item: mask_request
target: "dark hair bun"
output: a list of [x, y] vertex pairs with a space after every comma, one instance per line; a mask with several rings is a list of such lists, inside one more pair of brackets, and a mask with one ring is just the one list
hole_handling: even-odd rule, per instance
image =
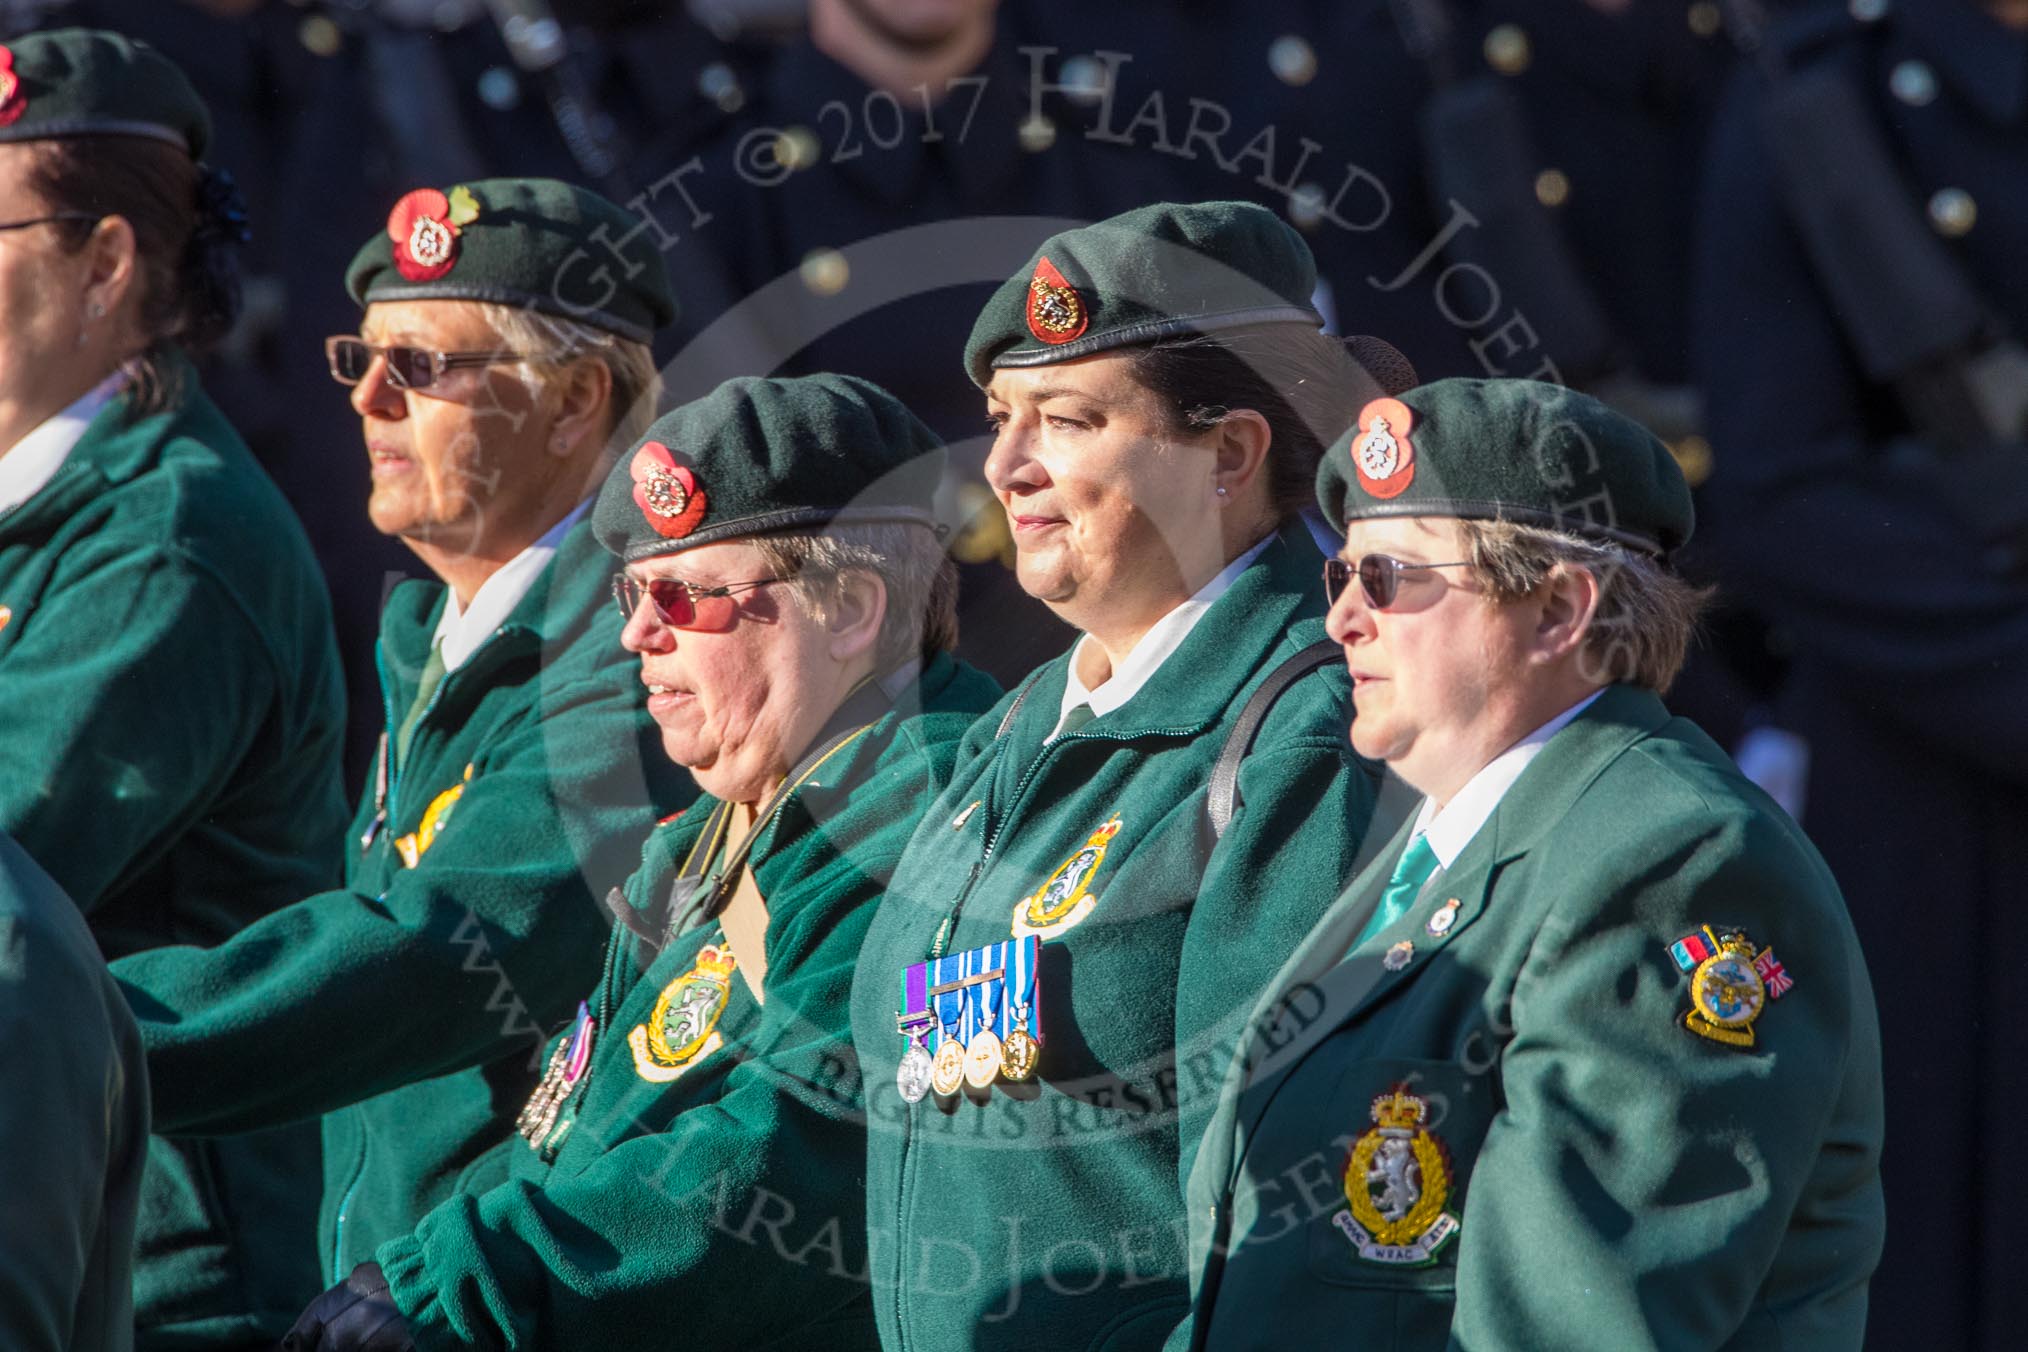
[[210, 349], [230, 331], [241, 310], [241, 288], [237, 252], [251, 237], [245, 200], [231, 174], [225, 170], [199, 165], [195, 219], [183, 257], [179, 278], [185, 301], [185, 322], [178, 339], [185, 347], [198, 353]]
[[1368, 335], [1353, 335], [1343, 339], [1346, 351], [1377, 385], [1385, 396], [1398, 396], [1421, 383], [1416, 369], [1406, 356], [1391, 344], [1380, 338]]

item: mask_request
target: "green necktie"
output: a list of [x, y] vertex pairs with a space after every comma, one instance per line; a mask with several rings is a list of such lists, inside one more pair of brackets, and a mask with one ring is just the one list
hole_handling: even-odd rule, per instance
[[1423, 886], [1435, 870], [1438, 859], [1424, 834], [1416, 837], [1399, 860], [1374, 912], [1353, 945], [1355, 949], [1391, 925], [1411, 908]]
[[396, 734], [395, 743], [395, 761], [398, 768], [405, 760], [415, 728], [447, 672], [440, 640], [433, 646], [420, 676], [418, 691]]
[[1064, 715], [1057, 735], [1062, 736], [1077, 732], [1095, 719], [1097, 715], [1088, 703], [1080, 703]]

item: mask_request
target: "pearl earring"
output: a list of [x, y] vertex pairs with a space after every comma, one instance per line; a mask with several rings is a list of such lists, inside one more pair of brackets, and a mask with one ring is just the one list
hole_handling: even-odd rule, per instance
[[1223, 497], [1228, 496], [1228, 489], [1221, 485], [1216, 487], [1215, 491], [1218, 496]]

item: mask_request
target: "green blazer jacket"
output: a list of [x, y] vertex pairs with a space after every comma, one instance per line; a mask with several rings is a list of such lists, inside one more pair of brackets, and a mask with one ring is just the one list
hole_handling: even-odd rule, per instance
[[[184, 394], [176, 408], [129, 422], [123, 396], [100, 412], [49, 484], [0, 520], [0, 801], [0, 823], [79, 906], [109, 959], [167, 945], [214, 946], [298, 897], [336, 884], [345, 807], [339, 773], [344, 701], [324, 579], [291, 508], [183, 363], [176, 363]], [[155, 1140], [142, 1193], [137, 1239], [135, 1319], [146, 1349], [279, 1336], [317, 1283], [309, 1253], [315, 1208], [299, 1181], [318, 1167], [316, 1130], [302, 1126], [227, 1142]]]
[[[1171, 1345], [1214, 1350], [1354, 1345], [1374, 1348], [1857, 1349], [1869, 1281], [1884, 1235], [1878, 1167], [1882, 1105], [1877, 1023], [1866, 972], [1836, 886], [1806, 838], [1702, 733], [1643, 691], [1614, 686], [1548, 742], [1449, 870], [1434, 875], [1402, 918], [1354, 949], [1408, 837], [1409, 828], [1359, 877], [1265, 988], [1229, 1072], [1190, 1182], [1193, 1313]], [[1718, 944], [1736, 930], [1751, 944], [1727, 955]], [[1746, 974], [1760, 948], [1769, 973]]]
[[[1350, 750], [1348, 680], [1337, 664], [1299, 679], [1275, 706], [1241, 771], [1242, 808], [1215, 844], [1205, 827], [1206, 780], [1247, 695], [1283, 660], [1322, 637], [1321, 554], [1299, 523], [1270, 543], [1127, 705], [1053, 741], [1069, 659], [1053, 661], [969, 733], [953, 782], [912, 839], [867, 940], [853, 994], [853, 1036], [869, 1087], [868, 1219], [882, 1344], [893, 1352], [1017, 1345], [1119, 1349], [1157, 1345], [1185, 1310], [1187, 1291], [1181, 1231], [1183, 1169], [1215, 1103], [1223, 1067], [1254, 992], [1354, 874], [1375, 801], [1378, 772]], [[1010, 939], [1026, 929], [1039, 937], [1041, 1055], [1034, 1079], [948, 1100], [903, 1101], [895, 1077], [907, 1041], [896, 1030], [901, 975], [944, 937], [949, 955]]]
[[[695, 796], [695, 784], [668, 763], [606, 587], [612, 561], [592, 537], [588, 518], [568, 531], [556, 555], [500, 629], [441, 685], [416, 726], [407, 759], [380, 790], [369, 783], [346, 843], [346, 886], [299, 899], [214, 949], [162, 948], [114, 964], [146, 1039], [158, 1130], [213, 1135], [324, 1114], [324, 1194], [317, 1243], [324, 1277], [334, 1282], [452, 1193], [464, 1171], [510, 1133], [516, 1111], [537, 1079], [539, 1046], [597, 979], [610, 918], [590, 880], [629, 868], [657, 816]], [[378, 653], [390, 731], [411, 707], [445, 596], [442, 584], [408, 581], [395, 588], [383, 614]]]
[[375, 1254], [420, 1349], [662, 1349], [681, 1342], [740, 1348], [878, 1349], [865, 1279], [864, 1104], [846, 1029], [853, 968], [877, 901], [909, 835], [949, 775], [961, 734], [1000, 694], [992, 679], [939, 654], [903, 698], [789, 795], [758, 836], [749, 860], [768, 906], [766, 1004], [755, 1002], [715, 921], [668, 937], [674, 879], [705, 836], [715, 837], [719, 802], [707, 796], [650, 836], [640, 869], [628, 880], [603, 979], [586, 1010], [596, 1021], [588, 1064], [551, 1117], [507, 1145], [509, 1181], [486, 1192], [457, 1194]]
[[18, 847], [0, 833], [0, 1086], [0, 1158], [7, 1162], [9, 1182], [0, 1193], [0, 1344], [13, 1352], [127, 1352], [134, 1340], [132, 1276], [137, 1212], [149, 1141], [145, 1068], [134, 1024], [75, 906]]

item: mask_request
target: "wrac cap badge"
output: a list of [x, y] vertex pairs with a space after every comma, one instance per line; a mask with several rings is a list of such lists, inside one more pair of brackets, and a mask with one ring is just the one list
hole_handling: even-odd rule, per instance
[[677, 464], [668, 448], [660, 442], [649, 441], [638, 450], [630, 466], [630, 474], [634, 481], [633, 497], [652, 529], [665, 538], [681, 540], [697, 528], [707, 512], [706, 495], [690, 468]]
[[1388, 499], [1397, 496], [1409, 487], [1414, 477], [1414, 451], [1409, 435], [1414, 422], [1411, 410], [1396, 398], [1380, 398], [1369, 402], [1360, 412], [1357, 424], [1363, 431], [1352, 445], [1352, 457], [1361, 487], [1374, 498]]
[[10, 125], [19, 119], [26, 110], [28, 102], [22, 92], [20, 79], [13, 71], [14, 56], [11, 50], [0, 44], [0, 126]]
[[1089, 311], [1082, 297], [1046, 256], [1038, 261], [1030, 283], [1027, 316], [1029, 330], [1040, 341], [1050, 344], [1069, 343], [1084, 334], [1089, 324]]
[[459, 186], [447, 195], [435, 189], [417, 189], [398, 199], [388, 217], [387, 232], [394, 245], [393, 254], [397, 270], [410, 282], [431, 282], [449, 274], [457, 262], [461, 229], [476, 220], [480, 213], [478, 199], [467, 187]]

